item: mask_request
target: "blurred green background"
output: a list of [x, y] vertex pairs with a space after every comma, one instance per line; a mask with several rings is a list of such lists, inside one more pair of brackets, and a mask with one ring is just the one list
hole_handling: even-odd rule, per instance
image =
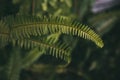
[[[104, 42], [105, 46], [101, 49], [97, 47], [88, 41], [86, 41], [82, 39], [80, 39], [72, 54], [72, 58], [71, 62], [67, 66], [61, 65], [63, 61], [52, 56], [48, 55], [43, 55], [39, 57], [36, 61], [29, 66], [25, 68], [20, 71], [19, 80], [120, 80], [120, 59], [119, 61], [120, 55], [120, 35], [119, 37], [120, 31], [120, 1], [118, 0], [0, 0], [0, 18], [2, 18], [9, 15], [33, 15], [38, 16], [43, 15], [66, 16], [75, 19], [80, 22], [87, 25], [92, 26], [91, 28], [95, 30], [102, 38]], [[4, 48], [0, 49], [0, 80], [6, 80], [3, 78], [7, 76], [3, 75], [5, 74], [4, 70], [6, 70], [6, 65], [9, 60], [9, 57], [13, 52], [10, 51], [12, 50], [11, 45], [9, 45]], [[22, 55], [26, 55], [27, 50], [20, 50], [22, 54]], [[74, 43], [70, 39], [66, 37], [66, 41]], [[16, 65], [18, 64], [17, 62]], [[16, 80], [18, 79], [13, 79]]]

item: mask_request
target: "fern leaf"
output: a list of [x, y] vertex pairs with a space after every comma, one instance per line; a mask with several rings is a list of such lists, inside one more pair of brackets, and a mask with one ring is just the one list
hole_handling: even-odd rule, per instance
[[69, 62], [70, 60], [70, 54], [71, 50], [70, 49], [68, 45], [67, 47], [67, 45], [62, 43], [61, 45], [61, 43], [51, 44], [48, 42], [44, 42], [39, 40], [31, 39], [20, 39], [22, 40], [18, 39], [20, 40], [14, 40], [16, 46], [17, 45], [21, 47], [28, 48], [28, 49], [31, 48], [39, 47], [41, 49], [45, 49], [46, 53], [50, 53], [48, 54], [55, 56], [56, 58], [60, 58], [64, 60]]
[[44, 17], [27, 16], [17, 16], [11, 20], [14, 20], [11, 22], [13, 22], [11, 26], [11, 36], [14, 38], [18, 38], [16, 39], [23, 38], [30, 38], [31, 34], [33, 36], [39, 36], [47, 34], [51, 34], [50, 33], [52, 34], [57, 32], [61, 32], [62, 34], [73, 35], [87, 39], [93, 41], [97, 46], [102, 47], [104, 46], [103, 42], [100, 37], [99, 35], [98, 35], [91, 29], [87, 26], [81, 24], [77, 22], [67, 18], [61, 17], [54, 17], [52, 16], [48, 17], [42, 16]]

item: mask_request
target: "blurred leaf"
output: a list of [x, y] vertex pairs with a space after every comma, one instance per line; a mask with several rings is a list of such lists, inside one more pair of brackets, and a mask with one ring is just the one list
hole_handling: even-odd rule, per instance
[[40, 56], [46, 51], [42, 50], [37, 49], [39, 48], [34, 48], [36, 49], [33, 49], [28, 53], [27, 54], [23, 59], [22, 63], [22, 67], [25, 68], [29, 66], [35, 62], [37, 60], [39, 60], [37, 59], [41, 57]]
[[73, 7], [72, 6], [71, 0], [65, 0], [66, 3], [69, 8]]
[[21, 0], [12, 0], [12, 3], [15, 4], [19, 3]]
[[7, 67], [6, 71], [7, 75], [6, 79], [7, 77], [7, 80], [19, 80], [21, 68], [22, 68], [21, 59], [21, 55], [18, 48], [17, 48], [13, 49], [13, 51], [11, 52], [11, 56], [9, 62], [8, 60], [8, 65], [5, 67]]
[[79, 14], [79, 18], [82, 20], [91, 8], [92, 0], [82, 0], [81, 2]]
[[117, 19], [116, 17], [110, 17], [112, 18], [108, 19], [101, 23], [100, 24], [96, 29], [99, 33], [101, 35], [102, 35], [110, 31]]
[[46, 41], [52, 44], [54, 44], [59, 40], [61, 33], [57, 32], [59, 33], [56, 33], [52, 34], [47, 37]]
[[89, 22], [93, 24], [97, 23], [105, 19], [109, 19], [111, 17], [115, 17], [119, 18], [120, 16], [120, 11], [119, 10], [115, 10], [115, 11], [104, 12], [99, 14], [95, 14], [92, 18], [89, 19]]

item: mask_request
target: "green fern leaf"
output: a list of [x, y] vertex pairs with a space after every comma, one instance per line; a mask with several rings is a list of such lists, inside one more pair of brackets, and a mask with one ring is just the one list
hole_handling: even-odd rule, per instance
[[[103, 47], [104, 45], [102, 39], [91, 29], [87, 26], [80, 24], [80, 23], [68, 18], [64, 17], [56, 17], [52, 16], [48, 17], [43, 16], [39, 17], [33, 16], [9, 16], [1, 20], [0, 33], [0, 43], [3, 43], [1, 42], [6, 41], [2, 44], [7, 44], [8, 41], [12, 43], [13, 45], [17, 45], [23, 48], [27, 48], [28, 49], [38, 47], [46, 50], [46, 53], [48, 53], [54, 56], [59, 57], [62, 59], [67, 60], [65, 61], [70, 61], [70, 54], [71, 50], [69, 46], [71, 46], [64, 43], [59, 42], [58, 40], [60, 35], [63, 34], [74, 36], [83, 37], [81, 38], [87, 39], [92, 41], [100, 47]], [[46, 38], [43, 38], [43, 36], [46, 36]], [[56, 34], [59, 33], [61, 34]]]
[[39, 36], [48, 34], [52, 34], [57, 32], [61, 32], [62, 34], [73, 35], [81, 37], [92, 41], [97, 45], [100, 47], [103, 47], [104, 46], [103, 42], [99, 36], [100, 35], [98, 35], [91, 29], [87, 26], [81, 24], [68, 18], [60, 17], [54, 17], [52, 16], [48, 17], [42, 16], [44, 17], [27, 16], [16, 16], [16, 17], [11, 20], [13, 20], [12, 23], [13, 21], [12, 25], [10, 25], [11, 30], [11, 34], [12, 38], [18, 38], [16, 39], [23, 38], [30, 38], [30, 36]]
[[70, 61], [70, 55], [71, 51], [70, 47], [66, 44], [64, 43], [60, 43], [52, 44], [48, 42], [40, 40], [30, 39], [21, 39], [17, 40], [14, 40], [15, 43], [14, 44], [19, 46], [22, 47], [26, 48], [27, 49], [38, 47], [43, 50], [45, 49], [46, 53], [45, 51], [46, 55], [47, 53], [56, 57], [56, 58], [60, 58], [68, 62]]

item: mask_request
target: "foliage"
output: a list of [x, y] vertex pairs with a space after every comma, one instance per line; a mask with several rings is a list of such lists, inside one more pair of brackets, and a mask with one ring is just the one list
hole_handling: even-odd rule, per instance
[[[103, 47], [103, 43], [99, 36], [92, 30], [86, 26], [76, 22], [63, 17], [64, 18], [56, 17], [49, 17], [51, 18], [43, 17], [39, 18], [32, 16], [34, 17], [29, 16], [25, 17], [27, 16], [17, 16], [14, 18], [10, 16], [8, 17], [3, 20], [1, 20], [1, 27], [0, 27], [2, 31], [1, 32], [1, 43], [3, 43], [3, 45], [9, 42], [12, 42], [15, 46], [16, 44], [22, 47], [29, 48], [33, 48], [33, 47], [38, 45], [44, 47], [50, 47], [47, 45], [42, 44], [41, 45], [42, 41], [40, 42], [39, 40], [41, 39], [37, 36], [47, 35], [50, 34], [58, 32], [62, 34], [74, 35], [76, 36], [83, 37], [83, 38], [91, 40], [96, 43], [99, 47]], [[10, 27], [6, 27], [7, 24]], [[57, 35], [53, 37], [59, 36], [60, 35]], [[47, 43], [51, 44], [52, 43], [48, 43], [51, 41], [47, 42]], [[4, 28], [5, 25], [5, 30]], [[38, 37], [38, 40], [37, 38]]]
[[[28, 80], [30, 78], [33, 80], [41, 79], [46, 80], [58, 80], [62, 78], [62, 80], [69, 80], [74, 79], [78, 80], [82, 79], [89, 80], [104, 80], [108, 79], [111, 80], [116, 78], [115, 74], [114, 77], [110, 76], [109, 78], [101, 71], [106, 71], [106, 73], [112, 75], [113, 74], [108, 73], [110, 68], [110, 70], [114, 68], [116, 70], [113, 65], [118, 66], [114, 64], [109, 67], [107, 61], [111, 61], [111, 59], [106, 51], [110, 53], [115, 52], [111, 48], [108, 50], [109, 47], [105, 46], [104, 48], [100, 50], [87, 41], [89, 40], [95, 43], [99, 47], [103, 47], [104, 45], [98, 33], [102, 36], [104, 40], [106, 45], [111, 46], [110, 44], [114, 45], [111, 38], [107, 39], [109, 37], [104, 35], [108, 33], [114, 28], [115, 21], [117, 22], [120, 15], [118, 10], [103, 11], [102, 13], [95, 14], [90, 11], [91, 7], [95, 0], [11, 0], [13, 1], [7, 0], [0, 0], [0, 7], [2, 7], [0, 11], [0, 53], [0, 76], [0, 80]], [[60, 64], [65, 64], [60, 60], [64, 60], [68, 63], [65, 65], [57, 65]], [[86, 26], [90, 25], [94, 26], [95, 30], [93, 28]], [[73, 18], [77, 18], [79, 20], [74, 20]], [[45, 79], [44, 75], [48, 77]], [[80, 24], [85, 23], [86, 25]], [[85, 42], [84, 39], [87, 39]], [[55, 57], [48, 56], [50, 55]], [[117, 72], [112, 72], [115, 73], [117, 74]]]
[[[48, 16], [50, 17], [43, 16], [39, 17], [33, 16], [21, 16], [17, 15], [19, 16], [11, 16], [5, 17], [5, 18], [1, 20], [0, 33], [0, 43], [2, 44], [1, 47], [7, 46], [9, 42], [15, 46], [17, 45], [21, 47], [21, 48], [23, 47], [27, 49], [38, 47], [39, 49], [43, 51], [44, 50], [42, 53], [48, 53], [54, 56], [59, 57], [62, 59], [67, 60], [65, 61], [70, 62], [70, 54], [71, 50], [67, 43], [56, 42], [59, 40], [57, 39], [56, 41], [55, 37], [59, 37], [62, 34], [71, 35], [80, 37], [91, 40], [92, 41], [97, 45], [100, 47], [103, 47], [103, 43], [101, 39], [93, 30], [88, 27], [77, 22], [68, 18], [62, 17], [58, 17]], [[36, 52], [31, 52], [27, 57], [26, 55], [25, 60], [26, 61], [22, 62], [26, 65], [31, 63], [35, 61], [41, 55], [41, 52], [40, 52], [36, 54]], [[17, 63], [12, 61], [13, 65], [9, 66], [10, 70], [10, 73], [7, 74], [11, 75], [9, 79], [9, 76], [8, 79], [13, 80], [19, 78], [15, 78], [14, 75], [16, 73], [12, 72], [14, 73], [11, 72], [12, 68], [14, 68], [14, 63]], [[56, 33], [60, 33], [59, 35], [55, 35], [50, 38], [49, 39], [50, 35], [48, 38], [45, 37], [51, 34], [58, 34]], [[11, 59], [14, 59], [14, 57], [12, 58], [11, 56]], [[16, 70], [12, 69], [14, 70], [12, 71], [18, 71]], [[10, 63], [11, 65], [11, 60], [10, 59]], [[20, 67], [21, 68], [20, 66], [16, 68], [16, 69]], [[25, 62], [29, 62], [28, 63], [24, 63]], [[19, 54], [18, 57], [20, 56]], [[17, 60], [12, 60], [15, 61]], [[14, 53], [16, 53], [15, 51]], [[19, 61], [18, 59], [17, 61]]]

